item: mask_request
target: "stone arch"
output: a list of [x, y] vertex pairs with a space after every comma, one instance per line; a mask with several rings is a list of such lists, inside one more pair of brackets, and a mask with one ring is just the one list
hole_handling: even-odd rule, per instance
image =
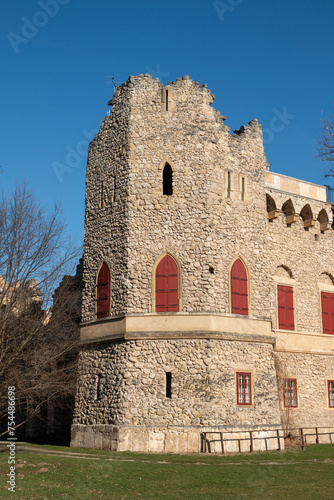
[[292, 201], [290, 197], [282, 206], [282, 210], [284, 214], [286, 217], [286, 222], [289, 226], [290, 225], [298, 220], [298, 216], [295, 212], [295, 209]]
[[334, 277], [331, 273], [327, 272], [322, 272], [319, 279], [321, 283], [324, 283], [330, 285], [334, 285]]
[[[165, 312], [161, 309], [166, 309], [165, 313], [166, 312], [179, 312], [181, 309], [181, 267], [178, 260], [174, 255], [169, 252], [165, 252], [157, 258], [154, 264], [152, 272], [152, 312]], [[168, 294], [168, 290], [164, 290], [166, 291], [168, 300], [170, 294], [170, 296], [175, 303], [175, 294], [177, 298], [174, 307], [169, 308], [168, 304], [161, 308], [157, 302], [158, 287], [157, 286], [157, 272], [161, 263], [164, 261], [165, 258], [167, 262], [167, 267], [175, 265], [176, 271], [166, 277], [166, 274], [164, 277], [163, 283], [164, 288], [167, 280], [167, 288], [168, 286], [168, 282], [175, 286], [174, 283], [176, 280], [176, 291], [174, 288], [174, 296], [172, 291]], [[158, 307], [160, 310], [156, 311]]]
[[282, 277], [292, 279], [294, 278], [292, 271], [289, 267], [283, 264], [282, 264], [278, 266], [277, 266], [275, 274], [275, 276], [280, 277]]
[[329, 221], [328, 213], [327, 212], [325, 209], [322, 209], [319, 213], [317, 219], [319, 221], [320, 225], [320, 230], [323, 231], [330, 229], [331, 225]]
[[311, 207], [309, 204], [305, 204], [300, 213], [301, 218], [303, 219], [304, 227], [307, 228], [312, 227], [315, 225], [315, 221]]
[[266, 204], [268, 215], [268, 219], [271, 220], [278, 218], [279, 214], [279, 210], [277, 210], [276, 202], [275, 201], [271, 195], [267, 194], [266, 195]]
[[275, 200], [268, 194], [266, 194], [267, 211], [270, 212], [277, 209]]

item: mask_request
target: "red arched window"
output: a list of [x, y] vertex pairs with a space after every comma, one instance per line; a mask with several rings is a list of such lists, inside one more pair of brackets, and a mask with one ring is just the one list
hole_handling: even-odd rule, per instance
[[178, 269], [176, 262], [167, 254], [159, 263], [156, 270], [156, 312], [177, 312], [179, 309], [179, 295], [178, 290], [179, 286]]
[[110, 312], [110, 272], [108, 267], [106, 263], [103, 263], [98, 275], [97, 284], [96, 301], [97, 299], [97, 318], [109, 316]]
[[247, 272], [245, 267], [243, 263], [239, 258], [234, 263], [231, 270], [231, 299], [232, 313], [237, 314], [248, 315], [248, 285]]

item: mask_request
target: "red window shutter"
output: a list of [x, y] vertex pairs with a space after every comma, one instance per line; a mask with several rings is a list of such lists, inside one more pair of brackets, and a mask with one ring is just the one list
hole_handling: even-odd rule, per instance
[[110, 274], [109, 269], [106, 263], [103, 263], [98, 276], [97, 285], [97, 318], [109, 316], [110, 312]]
[[323, 333], [328, 334], [334, 334], [334, 293], [322, 292], [321, 293], [322, 315]]
[[156, 312], [177, 312], [179, 309], [178, 284], [178, 269], [174, 260], [167, 254], [158, 264], [156, 272]]
[[279, 329], [288, 330], [294, 330], [294, 315], [293, 292], [293, 288], [289, 286], [278, 285], [278, 315]]
[[231, 295], [232, 313], [246, 315], [248, 315], [248, 291], [247, 272], [244, 265], [240, 259], [237, 259], [234, 263], [231, 270]]

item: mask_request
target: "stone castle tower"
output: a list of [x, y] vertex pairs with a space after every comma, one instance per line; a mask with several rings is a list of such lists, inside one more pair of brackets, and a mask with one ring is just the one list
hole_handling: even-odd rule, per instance
[[104, 119], [99, 132], [90, 144], [87, 167], [84, 256], [84, 283], [78, 392], [72, 430], [72, 445], [118, 450], [165, 451], [200, 451], [200, 432], [258, 430], [258, 447], [266, 430], [282, 429], [282, 425], [331, 425], [334, 413], [334, 319], [332, 332], [332, 299], [334, 295], [334, 245], [330, 206], [323, 187], [269, 172], [259, 123], [255, 120], [231, 134], [219, 112], [210, 106], [215, 98], [207, 87], [185, 77], [165, 86], [149, 75], [138, 75], [117, 88], [111, 101], [112, 113]]

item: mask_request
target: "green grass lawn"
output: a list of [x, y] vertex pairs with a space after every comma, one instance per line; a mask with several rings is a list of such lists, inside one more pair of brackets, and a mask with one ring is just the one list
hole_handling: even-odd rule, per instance
[[60, 447], [28, 445], [26, 450], [16, 448], [16, 493], [8, 492], [6, 483], [9, 466], [7, 462], [8, 452], [2, 450], [0, 470], [1, 477], [0, 498], [31, 499], [124, 499], [128, 500], [137, 499], [180, 499], [184, 500], [209, 499], [237, 499], [313, 499], [325, 500], [334, 498], [334, 445], [311, 445], [306, 447], [305, 451], [296, 450], [224, 456], [218, 455], [181, 455], [108, 452]]

